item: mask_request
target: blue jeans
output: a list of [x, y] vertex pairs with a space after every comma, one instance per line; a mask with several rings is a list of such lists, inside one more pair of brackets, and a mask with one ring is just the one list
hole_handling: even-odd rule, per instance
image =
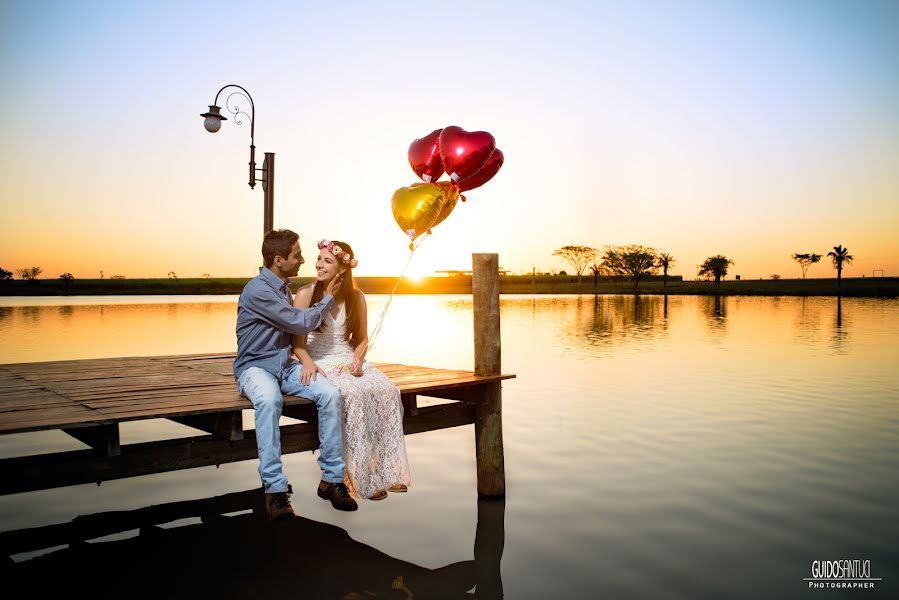
[[259, 472], [267, 494], [288, 491], [288, 479], [283, 475], [279, 421], [284, 407], [283, 394], [303, 397], [314, 401], [318, 410], [318, 428], [320, 447], [318, 463], [323, 472], [322, 480], [334, 483], [344, 483], [342, 399], [338, 388], [321, 374], [307, 386], [299, 381], [302, 365], [294, 362], [285, 371], [281, 379], [258, 367], [250, 367], [242, 373], [237, 383], [239, 393], [251, 401], [255, 409], [255, 422], [257, 446], [260, 460]]

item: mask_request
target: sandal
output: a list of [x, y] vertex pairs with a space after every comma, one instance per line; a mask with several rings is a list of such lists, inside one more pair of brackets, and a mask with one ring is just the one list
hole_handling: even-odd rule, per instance
[[408, 487], [403, 484], [398, 483], [392, 485], [388, 487], [388, 491], [395, 493], [404, 493], [408, 491]]
[[368, 498], [369, 500], [378, 501], [385, 499], [388, 495], [386, 490], [381, 489], [376, 491]]

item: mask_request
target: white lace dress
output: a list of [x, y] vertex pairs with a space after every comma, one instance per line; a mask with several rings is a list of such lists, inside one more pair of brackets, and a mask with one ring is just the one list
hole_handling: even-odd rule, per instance
[[306, 347], [311, 357], [341, 391], [344, 408], [344, 456], [346, 465], [345, 478], [348, 487], [353, 495], [360, 498], [366, 498], [395, 484], [410, 485], [411, 480], [403, 433], [403, 409], [400, 392], [390, 379], [367, 361], [362, 362], [363, 375], [358, 378], [347, 371], [354, 359], [353, 349], [344, 339], [346, 314], [344, 304], [340, 303], [336, 319], [327, 311], [320, 331], [307, 334]]

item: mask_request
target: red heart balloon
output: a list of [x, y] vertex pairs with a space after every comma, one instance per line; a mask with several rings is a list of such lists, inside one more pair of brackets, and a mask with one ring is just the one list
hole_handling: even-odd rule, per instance
[[501, 167], [504, 161], [504, 156], [501, 150], [496, 148], [482, 168], [475, 174], [459, 181], [458, 184], [460, 191], [467, 191], [479, 187], [494, 177]]
[[436, 129], [428, 135], [413, 141], [408, 150], [408, 157], [410, 165], [417, 176], [427, 183], [435, 182], [445, 172], [439, 152], [439, 139], [442, 129]]
[[452, 181], [457, 182], [475, 174], [483, 167], [495, 149], [495, 138], [489, 133], [484, 131], [468, 132], [458, 126], [450, 126], [443, 129], [439, 137], [439, 150], [445, 171], [449, 174]]

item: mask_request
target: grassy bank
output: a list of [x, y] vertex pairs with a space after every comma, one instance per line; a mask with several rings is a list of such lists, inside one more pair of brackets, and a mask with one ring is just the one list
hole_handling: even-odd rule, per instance
[[592, 280], [578, 284], [574, 278], [551, 278], [559, 281], [542, 281], [538, 277], [533, 284], [530, 277], [508, 277], [501, 286], [501, 293], [570, 293], [631, 294], [637, 292], [641, 294], [698, 295], [811, 296], [876, 297], [899, 297], [899, 278], [861, 278], [843, 279], [842, 286], [838, 287], [836, 279], [804, 279], [722, 281], [717, 287], [713, 282], [697, 281], [669, 280], [666, 287], [661, 279], [642, 281], [636, 289], [631, 281], [601, 279], [595, 289]]
[[[642, 281], [636, 291], [642, 294], [701, 295], [826, 296], [867, 297], [899, 297], [899, 278], [850, 278], [842, 280], [842, 288], [838, 288], [836, 279], [795, 279], [724, 281], [718, 286], [706, 281], [684, 281], [670, 278], [666, 288], [660, 277]], [[67, 285], [59, 279], [28, 281], [0, 281], [0, 296], [103, 295], [194, 295], [239, 294], [249, 278], [191, 279], [76, 279]], [[602, 278], [595, 288], [591, 277], [584, 277], [580, 284], [574, 276], [516, 276], [501, 276], [501, 294], [630, 294], [636, 292], [632, 282], [621, 278]], [[402, 294], [466, 294], [471, 292], [471, 276], [455, 276], [403, 280], [396, 291]], [[395, 277], [360, 277], [355, 279], [359, 288], [369, 294], [390, 294], [396, 283]], [[312, 278], [294, 278], [292, 288], [311, 282]]]

